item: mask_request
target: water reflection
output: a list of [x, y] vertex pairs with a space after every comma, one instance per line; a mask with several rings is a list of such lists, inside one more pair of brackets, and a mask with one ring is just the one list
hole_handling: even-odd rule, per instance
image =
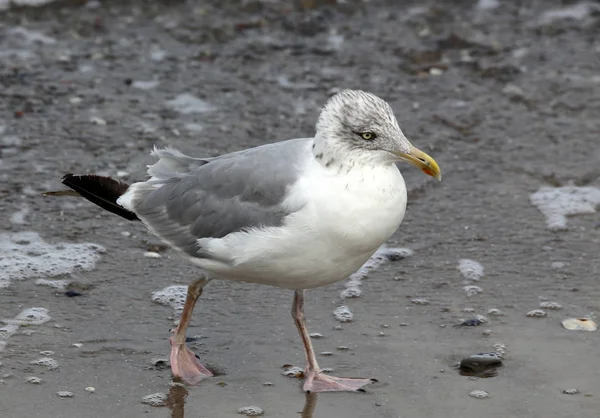
[[188, 394], [188, 391], [184, 385], [178, 381], [174, 381], [171, 387], [167, 396], [166, 405], [171, 411], [171, 418], [184, 418], [185, 414], [185, 400]]
[[318, 397], [317, 393], [306, 393], [305, 403], [304, 408], [301, 413], [301, 418], [314, 418], [313, 416], [316, 406]]
[[[179, 382], [174, 382], [169, 391], [167, 396], [166, 405], [171, 411], [170, 418], [185, 418], [185, 400], [189, 393], [185, 386]], [[303, 409], [300, 413], [300, 418], [316, 418], [314, 415], [318, 398], [317, 393], [305, 393], [305, 401]]]

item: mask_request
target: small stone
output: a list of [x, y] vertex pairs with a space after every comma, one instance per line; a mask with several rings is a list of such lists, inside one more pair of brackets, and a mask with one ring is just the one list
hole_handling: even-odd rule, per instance
[[332, 356], [333, 354], [332, 352], [324, 351], [326, 352], [321, 352], [320, 355], [323, 356]]
[[428, 305], [429, 303], [429, 301], [425, 299], [418, 298], [410, 300], [412, 301], [410, 302], [417, 305]]
[[544, 311], [540, 309], [536, 309], [531, 311], [526, 314], [527, 317], [532, 317], [536, 318], [547, 317], [547, 312]]
[[158, 253], [149, 251], [144, 253], [144, 257], [149, 258], [161, 258], [161, 255]]
[[166, 368], [169, 363], [169, 359], [167, 358], [160, 358], [156, 357], [158, 358], [153, 358], [151, 361], [153, 367], [157, 369], [162, 369]]
[[478, 318], [472, 318], [474, 319], [469, 319], [465, 320], [459, 324], [455, 325], [455, 327], [467, 326], [471, 327], [474, 326], [478, 326], [484, 323]]
[[569, 330], [588, 331], [593, 331], [597, 330], [597, 324], [592, 320], [588, 318], [569, 318], [562, 321], [563, 327]]
[[409, 323], [402, 322], [404, 323], [400, 323], [399, 326], [404, 327], [409, 326]]
[[550, 301], [540, 302], [540, 308], [544, 309], [553, 310], [558, 310], [562, 309], [562, 305], [558, 304], [560, 303]]
[[123, 231], [122, 230], [121, 235], [125, 237], [130, 237], [131, 235], [132, 234], [128, 231]]
[[36, 384], [40, 384], [42, 383], [42, 379], [34, 376], [30, 376], [32, 377], [28, 377], [26, 380], [27, 383]]
[[85, 392], [86, 391], [90, 393], [94, 393], [95, 392], [95, 388], [90, 386], [89, 386], [85, 388]]
[[387, 328], [385, 329], [390, 328], [390, 325], [387, 324], [383, 324], [382, 323], [381, 328]]
[[72, 392], [68, 391], [60, 391], [56, 393], [58, 397], [65, 398], [71, 398], [75, 395]]
[[348, 351], [349, 349], [349, 347], [345, 346], [339, 346], [338, 345], [337, 350], [344, 351]]
[[71, 345], [77, 348], [79, 348], [83, 346], [83, 344], [81, 343], [74, 343]]
[[273, 386], [273, 383], [271, 382], [265, 382], [264, 381], [263, 386]]
[[503, 365], [502, 364], [501, 355], [496, 352], [490, 353], [479, 353], [471, 355], [461, 360], [459, 364], [459, 369], [462, 375], [480, 377], [491, 377], [497, 375], [497, 368]]
[[475, 311], [475, 309], [471, 308], [464, 308], [463, 311], [465, 313], [474, 313]]
[[310, 338], [315, 339], [322, 339], [323, 337], [324, 336], [320, 333], [311, 333], [310, 336]]
[[474, 390], [469, 393], [469, 396], [478, 399], [484, 399], [490, 397], [490, 395], [488, 392], [480, 390]]
[[343, 327], [340, 325], [336, 326], [333, 328], [333, 329], [337, 331], [343, 330]]
[[50, 356], [54, 354], [54, 351], [53, 351], [47, 350], [49, 351], [41, 351], [40, 354], [44, 356]]
[[435, 76], [439, 76], [443, 74], [443, 70], [439, 69], [441, 68], [432, 67], [429, 71], [430, 75]]
[[264, 413], [263, 409], [257, 406], [244, 406], [246, 407], [242, 407], [237, 410], [238, 413], [241, 414], [248, 416], [262, 416]]
[[483, 336], [487, 336], [486, 337], [491, 335], [492, 333], [492, 331], [488, 329], [487, 329], [483, 331], [482, 334]]
[[380, 337], [384, 337], [387, 335], [383, 332], [379, 332], [378, 335]]
[[578, 389], [574, 388], [563, 389], [562, 393], [570, 395], [578, 394], [579, 393]]

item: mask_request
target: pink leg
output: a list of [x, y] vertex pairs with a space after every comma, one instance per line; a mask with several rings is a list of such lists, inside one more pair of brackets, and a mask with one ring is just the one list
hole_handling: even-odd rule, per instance
[[378, 381], [374, 379], [350, 378], [341, 378], [325, 375], [320, 368], [317, 362], [312, 345], [309, 334], [306, 327], [304, 313], [304, 290], [296, 290], [294, 296], [292, 311], [292, 315], [300, 335], [302, 339], [307, 361], [307, 366], [305, 372], [306, 380], [303, 387], [303, 391], [310, 392], [349, 391], [364, 391], [363, 386]]
[[194, 353], [186, 347], [185, 343], [186, 339], [186, 331], [196, 302], [202, 293], [202, 288], [210, 281], [206, 277], [195, 281], [188, 286], [187, 296], [179, 324], [174, 332], [175, 335], [170, 338], [171, 347], [170, 360], [172, 372], [175, 377], [179, 377], [188, 384], [194, 385], [206, 378], [214, 375], [201, 364]]

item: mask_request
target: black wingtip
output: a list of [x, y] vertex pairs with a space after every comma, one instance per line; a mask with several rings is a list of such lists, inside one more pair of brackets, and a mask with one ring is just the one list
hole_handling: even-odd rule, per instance
[[95, 175], [74, 175], [69, 173], [62, 177], [62, 183], [78, 193], [83, 197], [100, 207], [110, 212], [129, 220], [139, 220], [135, 213], [128, 210], [117, 204], [117, 199], [127, 191], [129, 187], [127, 183], [107, 177]]

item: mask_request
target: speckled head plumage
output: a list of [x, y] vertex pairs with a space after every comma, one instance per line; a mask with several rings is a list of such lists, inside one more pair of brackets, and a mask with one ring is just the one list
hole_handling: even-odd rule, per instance
[[315, 150], [315, 156], [328, 154], [328, 161], [336, 160], [341, 164], [350, 159], [355, 163], [359, 160], [369, 164], [376, 163], [390, 164], [399, 160], [403, 160], [419, 167], [427, 174], [440, 178], [439, 168], [433, 159], [413, 146], [404, 135], [400, 127], [391, 107], [387, 102], [373, 94], [359, 90], [343, 90], [330, 98], [321, 111], [316, 127]]

